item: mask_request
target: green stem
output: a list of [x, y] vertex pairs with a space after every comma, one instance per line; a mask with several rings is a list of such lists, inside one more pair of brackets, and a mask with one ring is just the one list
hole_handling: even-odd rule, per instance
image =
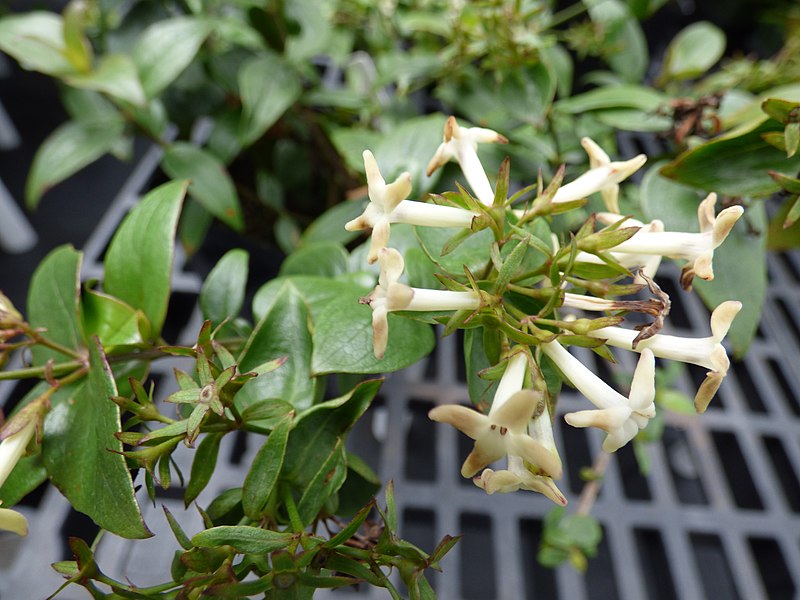
[[[35, 378], [43, 378], [48, 370], [46, 366], [32, 367], [8, 371], [0, 371], [0, 380], [22, 379]], [[49, 371], [53, 376], [59, 376], [79, 369], [84, 365], [83, 361], [76, 360], [54, 364]]]
[[288, 486], [282, 486], [282, 498], [287, 510], [292, 529], [296, 533], [301, 533], [304, 529], [295, 501]]
[[561, 24], [582, 14], [587, 11], [587, 6], [582, 2], [577, 2], [552, 15], [551, 19], [547, 23], [547, 28], [553, 28]]

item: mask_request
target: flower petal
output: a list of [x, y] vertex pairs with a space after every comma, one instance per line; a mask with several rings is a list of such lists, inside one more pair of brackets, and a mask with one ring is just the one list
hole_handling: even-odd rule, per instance
[[489, 414], [489, 418], [492, 423], [506, 428], [515, 433], [519, 433], [525, 430], [542, 397], [541, 393], [530, 390], [520, 390], [510, 397], [496, 409], [493, 407]]
[[446, 423], [451, 425], [471, 438], [475, 440], [489, 428], [489, 421], [487, 417], [475, 410], [459, 405], [442, 405], [434, 408], [428, 413], [428, 417], [432, 420], [438, 422]]
[[529, 436], [524, 434], [510, 434], [507, 443], [507, 450], [509, 455], [518, 456], [526, 461], [539, 468], [552, 478], [556, 479], [560, 479], [563, 473], [562, 463], [559, 456]]
[[18, 512], [10, 509], [0, 508], [0, 531], [10, 531], [21, 536], [26, 536], [28, 533], [28, 524], [26, 518]]
[[644, 409], [653, 403], [655, 395], [655, 359], [652, 350], [645, 348], [642, 351], [634, 373], [629, 396], [630, 406], [634, 411]]

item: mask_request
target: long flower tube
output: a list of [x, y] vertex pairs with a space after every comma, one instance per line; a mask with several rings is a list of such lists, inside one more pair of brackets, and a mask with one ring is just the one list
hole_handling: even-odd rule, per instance
[[[745, 210], [740, 206], [733, 206], [725, 209], [715, 216], [714, 212], [717, 196], [712, 192], [700, 204], [698, 208], [699, 233], [651, 231], [639, 231], [629, 239], [614, 247], [612, 253], [623, 258], [621, 262], [625, 263], [624, 255], [630, 256], [655, 255], [678, 259], [684, 259], [688, 261], [683, 270], [681, 281], [683, 288], [689, 289], [694, 275], [706, 280], [712, 280], [714, 276], [712, 265], [714, 250], [722, 244]], [[585, 259], [585, 255], [579, 255], [579, 260]]]
[[[515, 456], [536, 467], [545, 476], [558, 479], [562, 474], [562, 464], [554, 445], [551, 431], [549, 438], [545, 435], [534, 438], [529, 433], [530, 422], [543, 399], [541, 394], [523, 387], [528, 358], [524, 352], [518, 352], [510, 358], [495, 394], [488, 416], [462, 405], [448, 405], [438, 406], [429, 412], [429, 418], [435, 421], [449, 423], [476, 441], [474, 447], [462, 466], [461, 473], [463, 477], [471, 477], [491, 463], [505, 456]], [[535, 420], [540, 420], [545, 416], [549, 425], [549, 416], [539, 415]]]
[[596, 192], [601, 192], [608, 190], [618, 189], [618, 184], [629, 177], [643, 166], [647, 159], [645, 155], [641, 154], [626, 161], [617, 161], [604, 163], [590, 169], [574, 180], [560, 187], [553, 198], [553, 203], [563, 203], [583, 199]]
[[381, 269], [378, 284], [371, 294], [361, 299], [362, 303], [369, 304], [373, 311], [373, 346], [374, 354], [378, 359], [383, 358], [388, 342], [388, 313], [394, 311], [426, 311], [473, 310], [478, 308], [481, 303], [480, 295], [472, 291], [433, 290], [422, 288], [413, 288], [398, 281], [404, 270], [404, 261], [402, 255], [394, 248], [381, 248], [377, 255]]
[[[590, 159], [590, 168], [595, 169], [612, 164], [611, 163], [610, 157], [598, 144], [588, 137], [581, 138], [581, 144]], [[619, 195], [619, 182], [606, 184], [606, 186], [599, 190], [607, 210], [611, 213], [619, 213], [618, 197]]]
[[390, 223], [403, 223], [422, 226], [451, 227], [469, 228], [476, 214], [460, 208], [430, 204], [423, 202], [406, 200], [411, 191], [411, 175], [405, 171], [392, 184], [387, 184], [381, 174], [373, 153], [365, 149], [363, 155], [368, 184], [368, 193], [370, 201], [363, 214], [345, 224], [345, 230], [352, 231], [372, 229], [368, 260], [371, 264], [377, 260], [380, 249], [385, 248], [390, 240]]
[[603, 449], [608, 452], [615, 451], [633, 439], [640, 430], [644, 428], [655, 413], [654, 399], [655, 395], [655, 367], [653, 353], [647, 349], [643, 350], [633, 378], [630, 394], [627, 398], [612, 388], [570, 353], [557, 341], [541, 344], [541, 349], [558, 367], [571, 384], [596, 406], [599, 410], [586, 410], [565, 414], [565, 420], [571, 425], [577, 427], [596, 427], [608, 432], [603, 444]]
[[459, 126], [455, 118], [451, 115], [444, 126], [443, 141], [437, 149], [426, 169], [426, 173], [429, 177], [439, 168], [451, 160], [456, 160], [473, 192], [481, 203], [488, 206], [492, 206], [494, 201], [494, 192], [477, 153], [477, 147], [479, 143], [508, 143], [508, 139], [493, 130], [477, 127], [468, 128]]
[[[5, 438], [0, 444], [0, 488], [2, 486], [24, 453], [26, 448], [33, 436], [36, 428], [36, 421], [32, 419], [19, 430]], [[19, 513], [10, 509], [0, 508], [0, 530], [8, 530], [23, 536], [27, 535], [28, 527], [26, 518]]]
[[587, 333], [591, 336], [602, 339], [609, 345], [639, 352], [650, 351], [657, 357], [698, 365], [709, 370], [694, 399], [696, 411], [700, 413], [705, 411], [710, 401], [716, 393], [728, 371], [730, 362], [722, 343], [742, 305], [740, 301], [725, 301], [714, 309], [710, 320], [711, 336], [702, 338], [687, 338], [665, 334], [657, 334], [633, 346], [638, 331], [617, 327], [606, 327]]

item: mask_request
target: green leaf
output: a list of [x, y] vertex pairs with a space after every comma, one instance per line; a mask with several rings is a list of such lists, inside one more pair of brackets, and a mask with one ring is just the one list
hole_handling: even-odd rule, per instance
[[213, 216], [207, 211], [197, 202], [189, 198], [184, 204], [179, 224], [178, 236], [181, 244], [188, 255], [193, 256], [201, 246], [213, 222]]
[[761, 106], [762, 110], [772, 118], [784, 124], [792, 122], [796, 122], [798, 117], [800, 117], [800, 103], [780, 98], [768, 98], [762, 102]]
[[66, 83], [77, 88], [102, 92], [139, 106], [143, 106], [148, 102], [138, 76], [136, 66], [128, 55], [110, 54], [102, 57], [101, 61], [95, 69], [87, 73], [76, 74], [65, 78]]
[[376, 359], [373, 353], [373, 333], [370, 307], [358, 303], [359, 296], [363, 295], [363, 290], [351, 287], [347, 291], [324, 306], [314, 315], [315, 326], [313, 336], [314, 343], [312, 363], [312, 373], [321, 374], [336, 372], [349, 373], [374, 373], [395, 371], [415, 363], [433, 350], [435, 337], [429, 325], [394, 314], [389, 314], [389, 343], [383, 359]]
[[37, 71], [50, 75], [61, 75], [74, 72], [75, 68], [68, 60], [64, 41], [63, 20], [60, 16], [51, 12], [33, 11], [23, 14], [6, 16], [0, 20], [0, 49], [17, 60], [24, 69]]
[[312, 343], [307, 306], [297, 288], [289, 282], [284, 282], [270, 309], [260, 320], [246, 344], [239, 361], [240, 372], [246, 372], [266, 362], [282, 357], [287, 357], [286, 363], [272, 373], [268, 373], [248, 382], [236, 396], [237, 405], [243, 407], [265, 398], [280, 398], [300, 409], [310, 406], [316, 396], [317, 382], [311, 372]]
[[606, 86], [561, 100], [554, 104], [554, 110], [570, 114], [580, 114], [588, 111], [610, 109], [630, 108], [650, 113], [655, 111], [669, 99], [666, 95], [647, 87], [630, 84], [614, 86]]
[[176, 77], [191, 63], [209, 32], [209, 25], [202, 20], [190, 17], [175, 17], [156, 22], [145, 30], [138, 39], [132, 55], [138, 69], [143, 88], [148, 98], [153, 98], [173, 82]]
[[750, 206], [722, 245], [715, 250], [713, 260], [714, 280], [706, 281], [695, 278], [694, 287], [709, 308], [714, 308], [725, 301], [735, 299], [741, 301], [743, 306], [730, 328], [727, 338], [730, 342], [737, 357], [743, 356], [755, 335], [761, 316], [767, 287], [766, 248], [767, 216], [763, 204], [755, 204]]
[[150, 322], [153, 337], [159, 334], [165, 318], [170, 293], [175, 234], [178, 218], [188, 182], [174, 181], [162, 185], [148, 193], [129, 213], [118, 228], [105, 255], [105, 275], [104, 288], [106, 292], [119, 298], [136, 309], [142, 310]]
[[797, 152], [798, 146], [800, 143], [800, 123], [794, 122], [786, 125], [784, 132], [784, 136], [787, 158], [791, 158]]
[[264, 554], [287, 547], [296, 538], [296, 534], [288, 532], [279, 532], [247, 526], [219, 526], [200, 532], [192, 538], [192, 544], [197, 547], [204, 548], [213, 548], [227, 545], [233, 547], [238, 553], [253, 554]]
[[131, 539], [147, 538], [152, 535], [144, 523], [136, 500], [133, 484], [122, 450], [122, 443], [113, 435], [121, 430], [119, 407], [109, 398], [117, 395], [116, 385], [99, 343], [92, 343], [89, 349], [89, 372], [85, 381], [71, 388], [68, 401], [61, 401], [52, 408], [45, 421], [43, 447], [43, 460], [52, 481], [67, 498], [75, 509], [86, 514], [99, 526], [119, 536]]
[[239, 73], [239, 86], [243, 111], [239, 132], [239, 138], [244, 145], [249, 145], [259, 138], [301, 97], [302, 89], [297, 75], [277, 54], [264, 54], [248, 61], [243, 65]]
[[293, 415], [286, 415], [269, 435], [266, 441], [254, 458], [244, 482], [242, 494], [242, 502], [244, 511], [247, 516], [255, 520], [259, 519], [277, 482], [283, 464], [288, 438], [293, 422]]
[[348, 254], [340, 243], [325, 241], [320, 241], [306, 245], [289, 255], [281, 266], [280, 275], [313, 275], [327, 277], [333, 277], [348, 272]]
[[318, 242], [327, 242], [343, 244], [347, 244], [361, 234], [356, 231], [348, 231], [344, 229], [344, 224], [362, 214], [365, 208], [365, 201], [343, 201], [327, 210], [313, 222], [303, 233], [300, 240], [301, 247]]
[[674, 389], [667, 388], [656, 390], [656, 401], [659, 406], [674, 413], [692, 416], [696, 414], [693, 399], [687, 395]]
[[215, 157], [201, 148], [185, 142], [175, 142], [165, 150], [161, 165], [165, 172], [173, 179], [187, 179], [191, 181], [188, 190], [189, 195], [213, 215], [237, 231], [241, 231], [244, 225], [238, 197], [233, 183], [224, 165]]
[[733, 132], [686, 151], [661, 169], [662, 174], [681, 183], [735, 197], [746, 196], [765, 196], [778, 191], [779, 186], [768, 174], [770, 170], [796, 172], [800, 167], [800, 154], [787, 159], [785, 153], [767, 144], [761, 137], [765, 134], [782, 128], [780, 124], [770, 119], [743, 133]]
[[715, 64], [719, 61], [725, 51], [726, 41], [724, 32], [712, 23], [705, 21], [700, 21], [691, 24], [678, 33], [669, 44], [662, 70], [662, 78], [677, 80], [694, 78], [704, 74]]
[[110, 151], [122, 136], [124, 129], [124, 121], [116, 116], [109, 118], [100, 118], [91, 121], [85, 120], [68, 122], [58, 127], [43, 143], [36, 152], [26, 184], [25, 194], [26, 204], [29, 209], [35, 209], [44, 193], [54, 185], [64, 180]]
[[202, 287], [199, 300], [204, 318], [211, 321], [213, 326], [217, 326], [226, 319], [232, 319], [239, 315], [243, 304], [248, 274], [248, 267], [249, 255], [246, 250], [238, 249], [228, 251], [211, 270]]
[[635, 109], [614, 109], [610, 110], [595, 111], [594, 115], [596, 119], [602, 123], [611, 127], [627, 131], [648, 132], [662, 132], [669, 131], [673, 125], [673, 120], [669, 117], [656, 114]]
[[[43, 335], [50, 340], [72, 350], [79, 350], [83, 345], [79, 318], [80, 312], [79, 292], [80, 288], [80, 269], [82, 254], [70, 246], [66, 245], [55, 249], [45, 257], [32, 276], [28, 296], [28, 320], [33, 327], [44, 329]], [[33, 365], [44, 365], [49, 359], [57, 363], [71, 358], [59, 352], [36, 344], [31, 349]]]
[[485, 229], [471, 236], [465, 240], [449, 253], [443, 256], [441, 252], [448, 240], [460, 229], [458, 228], [426, 227], [416, 227], [415, 230], [423, 250], [433, 262], [456, 277], [463, 277], [465, 266], [472, 272], [479, 272], [485, 267], [488, 260], [487, 249], [494, 239], [491, 230]]
[[676, 182], [661, 175], [660, 171], [667, 161], [659, 161], [650, 166], [642, 181], [641, 188], [641, 204], [646, 220], [653, 220], [658, 219], [663, 221], [666, 231], [698, 232], [699, 228], [697, 209], [701, 199], [700, 194], [696, 189]]
[[638, 21], [631, 14], [626, 4], [618, 0], [585, 0], [584, 3], [588, 8], [589, 13], [593, 22], [601, 26], [604, 36], [603, 44], [607, 48], [614, 48], [605, 58], [615, 73], [628, 82], [639, 81], [643, 78], [649, 62], [647, 43]]
[[216, 432], [206, 434], [206, 435], [197, 448], [192, 464], [190, 479], [184, 495], [184, 504], [188, 507], [199, 495], [208, 484], [216, 466], [220, 443], [226, 432]]
[[141, 329], [145, 328], [145, 338], [149, 335], [148, 327], [144, 322], [144, 315], [117, 298], [92, 289], [86, 289], [82, 298], [82, 327], [84, 339], [88, 341], [94, 336], [98, 337], [104, 348], [140, 344], [144, 341]]
[[298, 513], [302, 522], [307, 525], [317, 518], [322, 507], [327, 503], [329, 498], [339, 490], [345, 481], [347, 469], [344, 443], [342, 438], [337, 438], [333, 447], [329, 449], [326, 459], [319, 464], [318, 470], [310, 480], [302, 486], [302, 494], [297, 506]]
[[366, 411], [380, 387], [382, 380], [369, 380], [362, 383], [348, 393], [338, 398], [318, 404], [296, 417], [294, 429], [290, 432], [282, 473], [282, 478], [296, 488], [302, 491], [316, 478], [325, 464], [335, 463], [336, 459], [331, 457], [332, 450], [339, 445], [340, 439]]

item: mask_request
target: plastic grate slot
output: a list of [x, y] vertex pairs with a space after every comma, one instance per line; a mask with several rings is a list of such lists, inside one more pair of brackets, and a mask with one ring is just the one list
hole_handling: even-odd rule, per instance
[[439, 369], [438, 367], [439, 361], [438, 354], [435, 350], [429, 356], [426, 361], [425, 366], [423, 377], [424, 379], [429, 381], [436, 380]]
[[525, 597], [530, 600], [538, 600], [558, 597], [558, 591], [557, 582], [554, 570], [541, 566], [537, 559], [538, 550], [541, 542], [543, 529], [541, 520], [524, 519], [519, 522], [519, 529], [521, 545], [520, 552], [521, 571], [524, 577]]
[[793, 387], [789, 385], [787, 378], [780, 363], [772, 358], [768, 358], [767, 363], [773, 376], [773, 380], [778, 384], [782, 392], [781, 396], [786, 402], [794, 415], [800, 417], [800, 401], [794, 391]]
[[744, 456], [734, 433], [715, 431], [711, 435], [718, 454], [735, 503], [739, 508], [763, 510], [763, 504], [757, 491]]
[[800, 327], [796, 322], [789, 308], [789, 307], [783, 299], [775, 296], [773, 299], [775, 307], [777, 307], [781, 314], [784, 326], [790, 331], [792, 339], [794, 340], [795, 344], [798, 344], [800, 340]]
[[[433, 510], [413, 508], [406, 508], [402, 514], [402, 519], [401, 534], [404, 539], [421, 548], [430, 551], [435, 548], [438, 542], [435, 535], [436, 529], [436, 514]], [[428, 570], [425, 574], [432, 587], [436, 588], [436, 572], [433, 570]]]
[[670, 567], [670, 562], [664, 546], [662, 537], [659, 531], [655, 529], [642, 529], [638, 528], [633, 531], [648, 597], [652, 600], [678, 600], [674, 584], [674, 577]]
[[616, 461], [620, 474], [623, 492], [627, 498], [632, 500], [647, 501], [652, 500], [652, 496], [647, 478], [641, 473], [638, 462], [635, 455], [632, 444], [627, 444], [616, 452]]
[[460, 468], [463, 462], [474, 447], [474, 441], [459, 432], [457, 436], [457, 445], [458, 449], [457, 456], [459, 461], [456, 466], [456, 470], [453, 474], [457, 479], [460, 486], [470, 488], [475, 488], [471, 478], [465, 478], [460, 475]]
[[409, 480], [426, 481], [435, 481], [437, 476], [436, 461], [431, 458], [435, 456], [437, 429], [436, 424], [427, 417], [428, 412], [432, 408], [432, 404], [417, 400], [411, 400], [408, 405], [411, 419], [407, 435], [405, 449], [406, 451], [404, 473]]
[[732, 362], [732, 368], [741, 389], [742, 395], [751, 411], [757, 413], [767, 413], [766, 407], [760, 396], [758, 387], [753, 381], [751, 374], [744, 361]]
[[795, 598], [796, 587], [777, 541], [769, 538], [753, 537], [748, 539], [751, 552], [756, 563], [769, 600], [790, 600]]
[[793, 512], [800, 513], [800, 482], [795, 469], [780, 439], [775, 437], [765, 436], [762, 440], [767, 453], [774, 469], [775, 479], [780, 485], [782, 491], [787, 504]]
[[692, 329], [692, 323], [684, 306], [683, 293], [677, 286], [672, 278], [662, 277], [655, 277], [656, 284], [670, 297], [671, 305], [669, 316], [669, 321], [672, 326], [683, 329]]
[[238, 431], [235, 436], [228, 459], [231, 464], [236, 465], [242, 464], [242, 460], [246, 453], [247, 453], [249, 442], [254, 440], [249, 440], [248, 435], [246, 431]]
[[572, 427], [559, 419], [559, 425], [561, 432], [562, 442], [560, 449], [562, 459], [565, 463], [566, 477], [572, 494], [579, 494], [585, 483], [581, 476], [581, 469], [592, 464], [593, 460], [589, 448], [586, 430]]
[[697, 462], [684, 430], [670, 426], [666, 426], [663, 434], [662, 441], [675, 493], [679, 501], [684, 504], [708, 505], [708, 499], [698, 472]]
[[89, 517], [71, 508], [66, 516], [60, 529], [61, 553], [61, 560], [73, 560], [74, 557], [69, 545], [68, 541], [70, 537], [76, 537], [84, 539], [86, 543], [90, 545], [100, 529]]
[[606, 600], [610, 598], [619, 598], [619, 593], [617, 583], [614, 576], [614, 569], [608, 542], [607, 531], [603, 527], [603, 537], [598, 547], [598, 551], [596, 556], [589, 560], [585, 576], [585, 580], [587, 596], [590, 600]]
[[690, 541], [695, 558], [696, 570], [699, 575], [706, 598], [712, 599], [739, 600], [740, 598], [734, 582], [730, 564], [720, 540], [718, 536], [711, 534], [696, 534], [690, 534]]
[[800, 270], [791, 259], [790, 255], [786, 253], [775, 253], [774, 255], [776, 258], [782, 265], [785, 269], [786, 273], [790, 275], [792, 279], [796, 282], [800, 282]]
[[[192, 293], [188, 293], [173, 291], [170, 300], [166, 318], [161, 336], [167, 340], [174, 340], [179, 339], [180, 334], [186, 327], [191, 317], [197, 301], [197, 295]], [[189, 339], [195, 340], [199, 330], [196, 332], [187, 332], [193, 337]]]
[[467, 600], [490, 600], [496, 597], [495, 576], [495, 563], [494, 559], [491, 521], [488, 516], [474, 513], [463, 513], [460, 518], [460, 530], [464, 537], [459, 544], [460, 548], [460, 584], [462, 597]]

